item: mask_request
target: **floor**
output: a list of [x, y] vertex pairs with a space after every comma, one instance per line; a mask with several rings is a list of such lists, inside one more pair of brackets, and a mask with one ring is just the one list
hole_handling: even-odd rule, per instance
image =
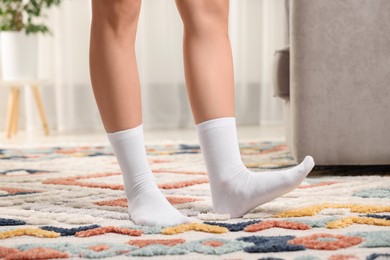
[[[4, 132], [0, 132], [0, 147], [19, 147], [42, 146], [62, 145], [65, 146], [91, 144], [100, 145], [98, 144], [106, 145], [108, 142], [105, 133], [101, 131], [84, 132], [62, 133], [51, 132], [50, 136], [45, 136], [42, 132], [30, 133], [19, 131], [17, 135], [9, 139], [6, 138]], [[241, 126], [237, 129], [239, 141], [255, 140], [280, 141], [285, 141], [285, 129], [283, 125], [273, 125], [271, 126]], [[160, 130], [147, 130], [144, 134], [146, 144], [170, 142], [175, 142], [197, 143], [197, 136], [195, 128], [187, 128], [189, 129], [171, 130], [164, 129]]]

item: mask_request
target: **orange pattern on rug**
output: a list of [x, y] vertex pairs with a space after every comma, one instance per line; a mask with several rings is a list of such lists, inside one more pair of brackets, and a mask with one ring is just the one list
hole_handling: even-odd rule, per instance
[[289, 244], [303, 245], [307, 248], [321, 250], [335, 250], [350, 247], [361, 243], [363, 240], [362, 238], [358, 237], [340, 235], [326, 234], [314, 234], [309, 236], [299, 237], [288, 241]]
[[80, 231], [75, 234], [75, 236], [80, 237], [87, 237], [100, 235], [108, 233], [115, 233], [124, 235], [135, 236], [141, 236], [143, 232], [140, 230], [136, 230], [125, 228], [116, 227], [112, 226], [108, 226], [104, 227], [101, 227], [84, 231]]
[[302, 223], [287, 221], [269, 220], [271, 221], [265, 221], [254, 224], [248, 226], [243, 229], [247, 232], [255, 232], [263, 230], [277, 227], [278, 228], [290, 229], [297, 230], [306, 230], [311, 228], [311, 227], [303, 223]]
[[68, 185], [93, 188], [99, 188], [117, 190], [124, 190], [124, 186], [120, 184], [110, 184], [94, 183], [82, 182], [77, 180], [96, 178], [101, 177], [106, 177], [110, 176], [121, 175], [121, 173], [115, 172], [113, 173], [100, 173], [84, 176], [77, 176], [73, 177], [63, 178], [50, 179], [43, 182], [43, 184]]
[[161, 189], [175, 189], [187, 187], [200, 184], [204, 184], [209, 182], [208, 179], [197, 179], [199, 180], [182, 181], [173, 183], [161, 184], [157, 186]]
[[[39, 247], [40, 248], [36, 248], [24, 251], [17, 250], [15, 251], [9, 251], [3, 250], [8, 253], [7, 254], [3, 256], [2, 260], [17, 260], [38, 259], [52, 259], [69, 258], [69, 254], [59, 251], [55, 250], [55, 249]], [[2, 248], [0, 248], [0, 258], [2, 254]]]
[[[116, 206], [123, 207], [127, 208], [128, 207], [127, 202], [128, 204], [128, 200], [125, 198], [120, 198], [122, 199], [118, 199], [106, 201], [95, 202], [96, 205], [103, 206]], [[199, 199], [187, 197], [171, 196], [166, 196], [167, 200], [173, 205], [185, 204], [186, 203], [192, 202], [199, 201]]]

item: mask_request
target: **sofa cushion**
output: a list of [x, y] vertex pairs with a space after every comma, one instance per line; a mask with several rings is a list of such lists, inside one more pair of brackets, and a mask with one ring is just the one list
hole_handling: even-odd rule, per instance
[[290, 78], [289, 73], [290, 75], [289, 64], [289, 46], [285, 47], [285, 48], [275, 51], [274, 57], [273, 72], [273, 96], [283, 98], [281, 99], [288, 100], [289, 98], [289, 90], [290, 86], [289, 82]]

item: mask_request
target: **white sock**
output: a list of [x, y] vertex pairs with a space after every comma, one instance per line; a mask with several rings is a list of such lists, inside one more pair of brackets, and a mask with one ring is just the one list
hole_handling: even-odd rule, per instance
[[169, 226], [176, 225], [188, 222], [188, 218], [184, 216], [168, 202], [157, 186], [148, 162], [144, 143], [143, 128], [142, 124], [137, 127], [122, 131], [107, 134], [109, 140], [113, 149], [121, 170], [124, 182], [125, 191], [128, 201], [128, 210], [131, 218], [136, 224], [154, 226]]
[[203, 122], [196, 125], [201, 148], [204, 158], [209, 177], [212, 197], [213, 207], [216, 213], [225, 214], [229, 214], [233, 218], [240, 217], [252, 209], [276, 198], [281, 196], [297, 187], [314, 167], [314, 161], [311, 156], [307, 156], [301, 164], [287, 170], [267, 172], [250, 172], [244, 165], [241, 159], [236, 130], [236, 123], [234, 117], [224, 117]]

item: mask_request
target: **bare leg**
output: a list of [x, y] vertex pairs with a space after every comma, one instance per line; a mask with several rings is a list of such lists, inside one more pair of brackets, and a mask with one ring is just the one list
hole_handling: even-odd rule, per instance
[[187, 89], [199, 136], [199, 140], [209, 177], [214, 211], [218, 213], [229, 214], [233, 217], [240, 217], [252, 209], [276, 198], [292, 190], [300, 184], [314, 166], [313, 158], [308, 155], [301, 164], [290, 169], [276, 172], [265, 172], [257, 173], [249, 171], [242, 162], [238, 144], [234, 114], [233, 67], [231, 49], [228, 34], [228, 14], [229, 0], [175, 0], [184, 23], [184, 59]]
[[90, 43], [90, 75], [94, 93], [101, 117], [105, 128], [107, 132], [113, 132], [136, 127], [142, 123], [141, 105], [140, 86], [135, 53], [135, 40], [139, 15], [141, 0], [92, 0], [92, 19]]
[[91, 30], [90, 57], [90, 65], [91, 79], [95, 96], [108, 137], [117, 159], [123, 176], [125, 191], [128, 203], [128, 210], [131, 218], [136, 224], [166, 226], [175, 225], [188, 222], [188, 219], [172, 206], [158, 188], [148, 163], [144, 144], [141, 108], [140, 86], [135, 54], [135, 39], [141, 0], [92, 0], [92, 8], [93, 14]]
[[187, 90], [195, 122], [197, 124], [204, 121], [216, 118], [234, 116], [234, 81], [232, 57], [230, 42], [228, 34], [228, 24], [229, 0], [175, 0], [184, 24], [184, 60], [185, 74]]

